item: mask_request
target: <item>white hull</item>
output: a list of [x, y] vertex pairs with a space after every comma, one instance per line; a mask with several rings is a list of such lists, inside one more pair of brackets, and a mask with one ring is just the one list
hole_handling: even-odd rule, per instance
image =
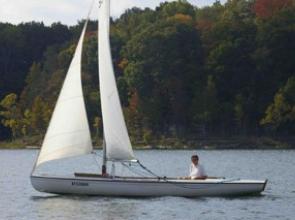
[[31, 176], [31, 183], [37, 191], [58, 194], [75, 194], [88, 195], [111, 196], [141, 197], [164, 196], [178, 196], [187, 197], [210, 196], [233, 196], [254, 194], [258, 194], [264, 191], [267, 181], [268, 180], [255, 181], [257, 180], [241, 180], [219, 179], [197, 180], [187, 180], [169, 179], [165, 180], [137, 178], [138, 179], [130, 178], [112, 178], [90, 177], [68, 177], [64, 178], [58, 177]]

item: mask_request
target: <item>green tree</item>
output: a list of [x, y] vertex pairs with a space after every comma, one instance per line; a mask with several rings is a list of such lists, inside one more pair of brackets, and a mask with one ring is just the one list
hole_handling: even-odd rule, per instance
[[128, 129], [130, 135], [133, 141], [136, 142], [141, 141], [143, 137], [142, 128], [143, 128], [142, 121], [142, 117], [139, 111], [139, 97], [137, 92], [136, 91], [130, 96], [129, 107], [124, 111], [126, 112]]
[[265, 126], [270, 126], [275, 130], [280, 131], [287, 134], [295, 131], [295, 125], [294, 127], [295, 121], [295, 77], [290, 77], [292, 78], [289, 78], [285, 86], [278, 91], [275, 96], [274, 99], [273, 103], [269, 105], [265, 113], [265, 117], [261, 120], [261, 124]]
[[205, 88], [202, 88], [196, 89], [195, 96], [193, 100], [192, 109], [191, 111], [193, 116], [194, 126], [201, 126], [201, 132], [202, 132], [206, 135], [208, 130], [211, 131], [214, 129], [214, 126], [218, 117], [219, 111], [220, 111], [217, 98], [217, 92], [215, 83], [212, 76], [209, 75], [207, 81], [207, 85], [206, 83]]
[[[224, 5], [217, 1], [211, 6], [200, 8], [192, 6], [187, 0], [161, 3], [155, 10], [135, 8], [129, 9], [118, 18], [111, 20], [111, 40], [112, 56], [118, 88], [123, 108], [132, 139], [149, 143], [157, 138], [195, 136], [198, 126], [209, 135], [242, 135], [264, 134], [271, 126], [273, 134], [283, 134], [294, 135], [293, 102], [292, 78], [294, 74], [295, 40], [295, 6], [293, 0], [228, 0]], [[0, 124], [0, 138], [7, 138], [9, 132], [15, 137], [44, 133], [59, 93], [78, 41], [84, 21], [80, 21], [78, 24], [70, 27], [57, 23], [47, 26], [42, 23], [34, 22], [16, 25], [0, 23], [0, 100], [13, 93], [17, 96], [6, 98], [12, 105], [1, 106]], [[101, 118], [99, 85], [97, 70], [97, 21], [90, 21], [83, 46], [82, 69], [82, 83], [88, 117], [94, 123], [97, 117]], [[98, 127], [91, 123], [91, 130], [96, 137]]]
[[[202, 60], [201, 56], [202, 50], [201, 50], [199, 34], [191, 21], [187, 22], [187, 15], [182, 15], [176, 14], [176, 16], [161, 19], [154, 24], [146, 27], [132, 37], [125, 46], [122, 54], [129, 61], [124, 71], [124, 74], [131, 89], [135, 89], [138, 93], [139, 99], [139, 110], [144, 116], [144, 126], [155, 131], [163, 132], [174, 128], [180, 133], [185, 127], [189, 120], [189, 108], [191, 101], [190, 97], [193, 95], [193, 87], [192, 82], [201, 77], [202, 71], [201, 66]], [[185, 17], [185, 22], [181, 19]], [[161, 120], [161, 124], [157, 123]]]
[[274, 95], [282, 86], [294, 73], [294, 63], [291, 57], [295, 57], [295, 42], [290, 39], [295, 39], [295, 29], [294, 25], [295, 21], [295, 7], [294, 0], [290, 5], [288, 0], [271, 0], [267, 1], [263, 0], [256, 0], [256, 21], [257, 26], [256, 45], [254, 56], [253, 55], [258, 73], [256, 80], [260, 87], [255, 92], [260, 100], [256, 103], [261, 103], [259, 109], [262, 113], [259, 117], [261, 118], [267, 106], [273, 99]]
[[34, 134], [44, 134], [45, 131], [47, 127], [51, 116], [51, 112], [52, 112], [47, 103], [39, 96], [37, 96], [34, 100], [30, 113], [30, 116], [31, 128]]
[[253, 57], [256, 47], [255, 43], [257, 30], [255, 22], [255, 15], [251, 8], [253, 7], [253, 1], [235, 0], [226, 2], [220, 18], [214, 25], [207, 34], [209, 40], [206, 40], [211, 44], [206, 47], [208, 49], [205, 68], [207, 73], [213, 76], [215, 80], [217, 92], [217, 98], [219, 101], [221, 112], [223, 112], [223, 116], [218, 118], [216, 126], [222, 131], [226, 130], [227, 134], [235, 134], [237, 122], [237, 114], [241, 114], [242, 107], [244, 120], [251, 118], [251, 123], [244, 124], [240, 129], [246, 130], [245, 126], [251, 131], [255, 131], [253, 128], [258, 124], [261, 115], [256, 115], [257, 111], [252, 112], [257, 106], [259, 96], [255, 95], [256, 90], [260, 87], [256, 67]]
[[0, 102], [0, 106], [4, 110], [0, 111], [0, 116], [4, 117], [3, 118], [1, 122], [4, 126], [9, 128], [12, 132], [13, 138], [16, 138], [20, 136], [21, 134], [22, 125], [21, 116], [22, 118], [21, 113], [17, 105], [17, 95], [13, 93], [8, 95]]

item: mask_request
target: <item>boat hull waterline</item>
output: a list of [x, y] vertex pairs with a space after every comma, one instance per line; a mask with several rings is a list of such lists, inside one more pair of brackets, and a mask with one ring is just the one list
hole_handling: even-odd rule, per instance
[[98, 178], [76, 177], [57, 177], [35, 176], [31, 176], [31, 182], [33, 186], [37, 191], [56, 194], [68, 194], [87, 195], [110, 196], [142, 197], [165, 196], [195, 197], [204, 196], [232, 196], [247, 195], [260, 194], [265, 188], [267, 180], [257, 180], [221, 179], [197, 180], [159, 179], [144, 179], [138, 178], [134, 179], [116, 178]]

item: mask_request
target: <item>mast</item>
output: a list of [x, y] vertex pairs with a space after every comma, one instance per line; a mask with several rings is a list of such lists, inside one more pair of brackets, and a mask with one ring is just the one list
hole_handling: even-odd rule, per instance
[[[103, 130], [103, 152], [102, 165], [101, 170], [102, 176], [106, 176], [107, 174], [107, 159], [106, 146], [106, 142], [104, 132]], [[102, 17], [101, 19], [101, 15], [100, 14], [98, 21], [98, 40], [100, 39], [99, 35], [100, 29], [100, 27], [99, 22], [100, 24]], [[104, 0], [99, 0], [99, 10], [102, 7], [103, 1]], [[98, 53], [100, 53], [99, 44], [98, 42]], [[102, 68], [100, 64], [99, 67], [100, 68]], [[100, 12], [101, 14], [101, 11]], [[102, 120], [103, 122], [103, 119]]]
[[106, 144], [104, 134], [103, 136], [103, 152], [102, 167], [102, 176], [106, 176], [107, 174], [107, 169], [106, 162], [107, 164], [106, 149]]

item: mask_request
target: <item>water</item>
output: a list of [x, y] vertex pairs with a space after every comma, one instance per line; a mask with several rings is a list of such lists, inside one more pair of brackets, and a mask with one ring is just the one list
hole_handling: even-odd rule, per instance
[[[269, 182], [265, 191], [262, 196], [248, 197], [222, 198], [185, 198], [169, 197], [147, 198], [118, 198], [75, 196], [59, 196], [36, 192], [30, 185], [29, 176], [38, 152], [34, 150], [0, 150], [0, 220], [44, 220], [59, 219], [64, 220], [68, 219], [75, 220], [87, 219], [104, 220], [138, 219], [142, 220], [149, 219], [155, 219], [159, 220], [170, 219], [247, 219], [294, 219], [295, 209], [295, 150], [280, 151], [273, 150], [257, 150], [253, 151], [243, 150], [236, 151], [230, 150], [198, 151], [202, 163], [210, 176], [219, 176], [261, 179], [268, 178]], [[135, 151], [137, 157], [147, 166], [161, 175], [174, 176], [187, 176], [190, 156], [194, 151]], [[77, 160], [70, 159], [41, 167], [39, 172], [67, 173], [73, 170], [84, 171], [95, 171], [97, 166], [90, 157], [84, 157]]]

